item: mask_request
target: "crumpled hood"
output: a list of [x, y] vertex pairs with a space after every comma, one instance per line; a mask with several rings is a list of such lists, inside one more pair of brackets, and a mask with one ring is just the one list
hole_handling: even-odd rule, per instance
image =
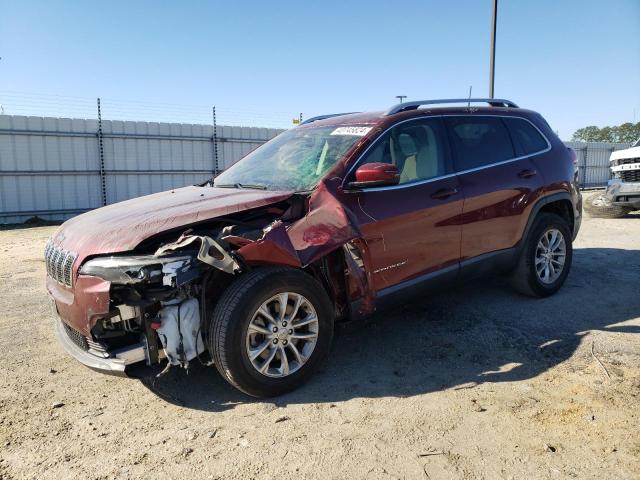
[[275, 203], [289, 198], [294, 192], [273, 191], [189, 186], [182, 188], [141, 197], [114, 204], [84, 213], [65, 222], [56, 232], [53, 237], [53, 243], [78, 254], [78, 258], [75, 263], [75, 269], [82, 263], [83, 259], [91, 255], [130, 251], [144, 240], [158, 233], [197, 222]]

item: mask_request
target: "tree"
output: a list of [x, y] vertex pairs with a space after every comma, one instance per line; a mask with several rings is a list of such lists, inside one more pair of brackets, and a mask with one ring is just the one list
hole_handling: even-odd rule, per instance
[[618, 126], [598, 128], [597, 126], [588, 126], [577, 130], [573, 135], [572, 140], [576, 141], [591, 142], [631, 143], [640, 138], [640, 122], [634, 124], [628, 122]]
[[589, 142], [593, 142], [598, 141], [597, 139], [599, 135], [599, 128], [596, 126], [588, 126], [577, 130], [573, 135], [572, 140], [577, 141]]
[[617, 133], [618, 134], [617, 139], [618, 142], [635, 142], [640, 136], [640, 122], [634, 124], [630, 122], [619, 125]]

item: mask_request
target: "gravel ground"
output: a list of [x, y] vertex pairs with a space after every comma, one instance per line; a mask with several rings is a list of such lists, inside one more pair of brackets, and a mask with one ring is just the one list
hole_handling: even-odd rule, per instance
[[367, 325], [339, 331], [328, 363], [310, 383], [293, 393], [271, 401], [256, 401], [229, 387], [212, 367], [193, 367], [188, 376], [177, 368], [155, 383], [100, 375], [71, 360], [58, 346], [52, 332], [53, 319], [44, 289], [43, 245], [55, 227], [0, 230], [0, 360], [0, 478], [305, 478], [554, 479], [559, 478], [640, 479], [640, 217], [632, 216], [617, 220], [586, 219], [575, 245], [573, 269], [561, 293], [542, 301], [513, 294], [503, 279], [484, 280], [398, 308], [394, 313], [376, 316]]

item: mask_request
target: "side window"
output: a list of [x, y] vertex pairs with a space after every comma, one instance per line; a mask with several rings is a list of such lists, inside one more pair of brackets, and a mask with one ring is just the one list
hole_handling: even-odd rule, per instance
[[440, 176], [447, 173], [446, 160], [446, 146], [443, 139], [443, 129], [439, 120], [435, 119], [412, 121], [394, 127], [378, 140], [374, 146], [357, 165], [378, 162], [394, 164], [400, 173], [400, 184], [404, 184]]
[[445, 119], [452, 143], [452, 148], [455, 153], [456, 171], [462, 171], [483, 166], [510, 159], [516, 156], [508, 131], [499, 117], [493, 117], [471, 116], [463, 117], [449, 117]]
[[523, 119], [504, 117], [503, 120], [507, 125], [515, 142], [520, 148], [522, 156], [536, 153], [546, 149], [548, 146], [547, 142], [537, 129], [527, 121]]

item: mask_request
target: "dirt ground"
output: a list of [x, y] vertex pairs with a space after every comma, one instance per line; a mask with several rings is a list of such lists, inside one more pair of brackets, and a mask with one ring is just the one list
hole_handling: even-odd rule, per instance
[[0, 463], [0, 479], [27, 478], [280, 478], [554, 479], [559, 478], [640, 479], [640, 215], [616, 220], [585, 219], [575, 246], [573, 269], [561, 293], [543, 300], [525, 298], [513, 293], [503, 279], [486, 280], [398, 307], [395, 313], [377, 316], [366, 325], [338, 333], [329, 362], [310, 383], [293, 393], [271, 401], [256, 401], [229, 387], [212, 367], [195, 366], [187, 376], [178, 368], [156, 382], [114, 378], [92, 372], [67, 356], [53, 339], [53, 319], [44, 289], [43, 245], [55, 227], [0, 230]]

